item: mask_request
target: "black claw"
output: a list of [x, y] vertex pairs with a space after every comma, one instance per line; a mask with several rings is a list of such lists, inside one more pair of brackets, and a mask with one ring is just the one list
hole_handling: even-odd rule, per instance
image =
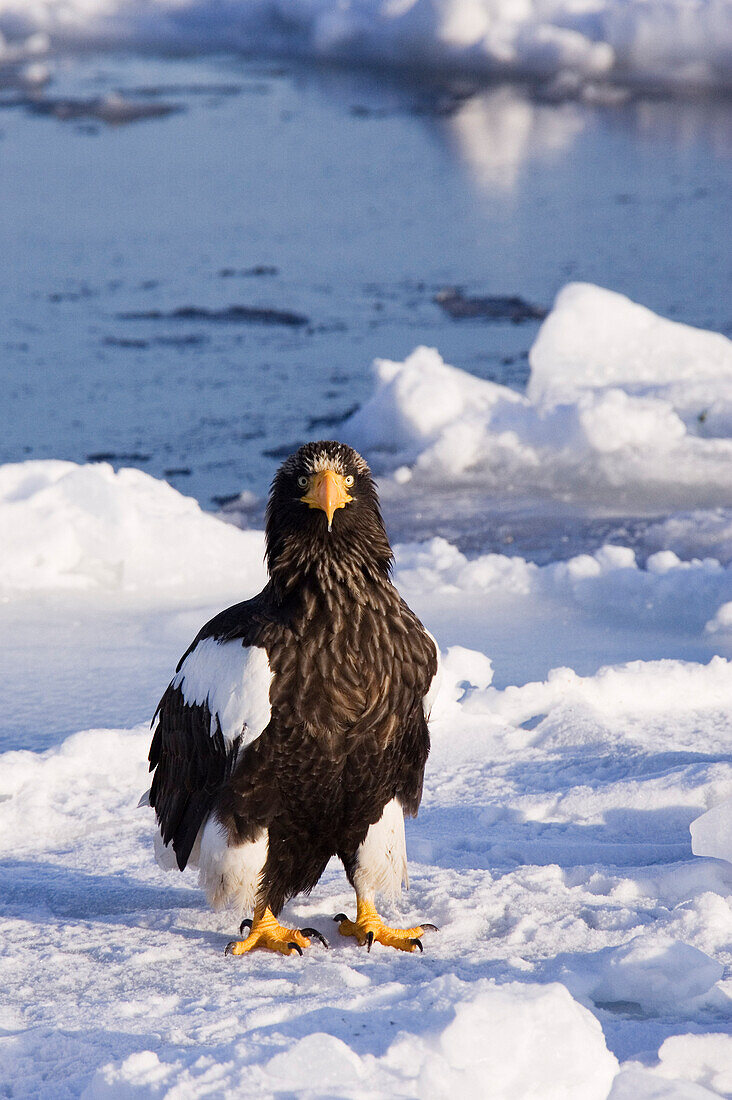
[[245, 928], [252, 929], [253, 923], [251, 919], [246, 918], [241, 921], [239, 932], [240, 930], [240, 935], [243, 934]]
[[337, 913], [333, 918], [334, 921], [339, 923], [343, 921], [348, 919], [347, 915], [343, 913]]
[[421, 925], [422, 931], [431, 931], [438, 932], [439, 930], [438, 926], [430, 923], [426, 923]]
[[316, 929], [311, 927], [307, 927], [299, 930], [303, 935], [317, 939], [327, 950], [329, 945], [324, 936]]
[[374, 935], [373, 931], [369, 931], [366, 936], [367, 950], [370, 954], [371, 947], [374, 941]]
[[420, 938], [416, 938], [410, 939], [410, 943], [418, 947], [421, 953], [423, 953], [423, 946]]
[[236, 941], [230, 941], [227, 945], [225, 949], [225, 955], [233, 954], [233, 948], [235, 947]]
[[294, 941], [290, 941], [287, 945], [289, 949], [295, 949], [301, 957], [304, 954], [300, 946]]

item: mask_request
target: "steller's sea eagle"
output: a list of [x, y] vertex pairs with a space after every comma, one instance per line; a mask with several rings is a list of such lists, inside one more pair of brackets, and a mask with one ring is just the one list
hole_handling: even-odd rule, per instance
[[373, 941], [408, 951], [422, 949], [421, 936], [430, 925], [400, 930], [385, 926], [374, 905], [376, 892], [398, 890], [407, 877], [403, 813], [417, 814], [430, 742], [427, 723], [438, 658], [434, 641], [388, 579], [393, 560], [370, 470], [360, 455], [338, 441], [307, 443], [283, 463], [273, 481], [266, 512], [266, 559], [270, 578], [261, 593], [218, 614], [203, 627], [182, 658], [156, 712], [149, 761], [154, 774], [148, 798], [157, 815], [156, 853], [167, 867], [199, 866], [202, 885], [213, 908], [231, 904], [252, 915], [248, 937], [228, 944], [226, 952], [237, 956], [259, 947], [286, 954], [301, 953], [317, 930], [283, 928], [276, 919], [288, 897], [313, 889], [333, 854], [340, 858], [358, 899], [356, 920], [338, 914], [339, 932], [371, 947]]

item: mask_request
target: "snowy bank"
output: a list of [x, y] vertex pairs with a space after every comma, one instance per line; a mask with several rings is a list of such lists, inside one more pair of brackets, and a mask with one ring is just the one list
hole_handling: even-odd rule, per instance
[[715, 558], [681, 560], [671, 549], [652, 553], [642, 569], [632, 548], [607, 544], [591, 555], [582, 554], [541, 567], [518, 556], [487, 554], [469, 559], [447, 540], [436, 538], [425, 543], [400, 545], [396, 548], [397, 584], [417, 601], [426, 593], [460, 596], [492, 597], [496, 603], [512, 596], [521, 600], [581, 608], [606, 623], [617, 622], [649, 628], [683, 628], [700, 634], [717, 635], [720, 643], [729, 636], [728, 613], [732, 591], [732, 563], [724, 565]]
[[727, 0], [545, 0], [412, 0], [397, 4], [366, 0], [346, 4], [333, 0], [291, 0], [285, 5], [275, 0], [63, 0], [0, 0], [0, 30], [11, 37], [46, 31], [54, 43], [136, 45], [164, 48], [258, 50], [350, 62], [422, 68], [426, 66], [471, 73], [549, 77], [561, 76], [564, 90], [586, 81], [610, 80], [676, 87], [713, 87], [730, 85], [731, 24]]
[[616, 293], [586, 284], [571, 284], [561, 291], [530, 352], [531, 375], [526, 396], [503, 386], [478, 379], [444, 363], [436, 349], [418, 348], [404, 362], [376, 361], [376, 393], [343, 426], [341, 435], [389, 469], [397, 467], [396, 482], [433, 486], [462, 485], [515, 496], [549, 495], [561, 501], [573, 500], [653, 511], [732, 505], [732, 343], [726, 337], [665, 320]]
[[263, 539], [261, 532], [240, 532], [203, 512], [196, 501], [182, 495], [165, 482], [132, 468], [115, 471], [105, 463], [82, 466], [55, 460], [38, 460], [0, 466], [0, 528], [4, 531], [0, 553], [0, 594], [16, 595], [42, 589], [101, 590], [166, 594], [190, 591], [202, 597], [230, 591], [235, 587], [252, 594], [264, 584]]

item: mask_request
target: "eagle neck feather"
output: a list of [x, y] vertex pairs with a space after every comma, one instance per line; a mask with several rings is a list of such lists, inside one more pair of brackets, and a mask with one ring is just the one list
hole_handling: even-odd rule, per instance
[[283, 602], [292, 591], [302, 586], [321, 591], [327, 600], [338, 593], [341, 598], [346, 592], [353, 599], [360, 600], [368, 589], [374, 585], [379, 586], [388, 580], [393, 562], [392, 552], [385, 533], [372, 541], [362, 540], [346, 541], [333, 536], [306, 538], [302, 532], [287, 535], [280, 540], [268, 540], [268, 564], [272, 585], [279, 602]]

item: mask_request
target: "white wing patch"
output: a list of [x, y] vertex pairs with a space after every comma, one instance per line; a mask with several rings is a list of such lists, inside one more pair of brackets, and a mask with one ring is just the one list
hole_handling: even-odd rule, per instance
[[217, 718], [227, 744], [231, 744], [239, 735], [243, 733], [242, 748], [246, 747], [260, 735], [269, 723], [271, 711], [269, 696], [272, 674], [265, 649], [255, 646], [243, 646], [239, 640], [219, 642], [211, 637], [201, 641], [187, 657], [172, 682], [172, 687], [180, 689], [187, 705], [197, 705], [207, 703], [211, 714], [211, 734], [215, 733]]
[[408, 885], [406, 849], [403, 809], [395, 797], [385, 806], [380, 820], [369, 827], [366, 837], [357, 850], [354, 883], [358, 896], [372, 899], [377, 891], [393, 895], [400, 894], [402, 884]]
[[432, 634], [425, 627], [425, 631], [435, 646], [437, 661], [437, 668], [434, 676], [423, 699], [423, 709], [426, 720], [429, 722], [432, 708], [440, 688], [442, 675], [440, 651], [436, 640]]

